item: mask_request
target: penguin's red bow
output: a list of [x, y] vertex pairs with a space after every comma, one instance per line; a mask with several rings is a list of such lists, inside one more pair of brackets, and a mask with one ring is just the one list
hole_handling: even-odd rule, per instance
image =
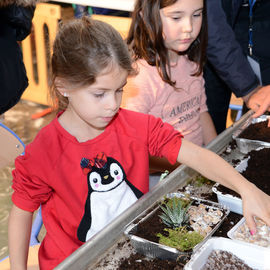
[[97, 155], [92, 161], [92, 159], [82, 158], [80, 164], [84, 174], [88, 174], [92, 169], [94, 167], [100, 168], [104, 167], [107, 162], [107, 157], [105, 153], [102, 152], [98, 154]]

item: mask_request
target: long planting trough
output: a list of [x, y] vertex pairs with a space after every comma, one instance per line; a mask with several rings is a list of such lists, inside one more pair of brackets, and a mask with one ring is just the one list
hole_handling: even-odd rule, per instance
[[[128, 225], [144, 211], [148, 209], [156, 203], [160, 198], [168, 193], [172, 192], [179, 188], [185, 186], [188, 180], [198, 174], [197, 172], [184, 165], [181, 165], [166, 177], [166, 180], [160, 182], [152, 189], [116, 219], [113, 221], [104, 229], [83, 245], [54, 269], [59, 270], [66, 270], [95, 269], [95, 266], [101, 258], [104, 258], [109, 250], [116, 249], [117, 254], [117, 243], [125, 238], [124, 232]], [[232, 139], [232, 134], [243, 125], [252, 114], [251, 110], [244, 115], [238, 121], [228, 128], [209, 144], [207, 148], [220, 155], [228, 145]]]

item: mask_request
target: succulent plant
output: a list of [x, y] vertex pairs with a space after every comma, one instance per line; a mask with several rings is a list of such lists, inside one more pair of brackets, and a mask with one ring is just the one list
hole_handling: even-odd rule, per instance
[[163, 212], [160, 216], [159, 216], [164, 224], [169, 227], [173, 228], [177, 228], [182, 226], [188, 222], [189, 218], [189, 216], [187, 212], [191, 204], [191, 202], [188, 203], [182, 199], [181, 198], [173, 197], [172, 199], [168, 199], [170, 200], [164, 204], [166, 206], [160, 205], [160, 206]]

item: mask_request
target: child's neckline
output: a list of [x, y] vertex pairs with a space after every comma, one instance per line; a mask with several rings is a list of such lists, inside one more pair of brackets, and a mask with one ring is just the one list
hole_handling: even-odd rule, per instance
[[59, 117], [63, 112], [64, 111], [60, 112], [54, 120], [56, 128], [58, 129], [58, 131], [68, 139], [74, 143], [82, 145], [83, 144], [91, 144], [100, 140], [109, 133], [111, 128], [113, 125], [114, 121], [116, 121], [118, 114], [117, 112], [117, 115], [115, 117], [106, 127], [103, 132], [102, 132], [98, 135], [94, 137], [84, 141], [80, 141], [73, 135], [64, 128], [59, 121]]

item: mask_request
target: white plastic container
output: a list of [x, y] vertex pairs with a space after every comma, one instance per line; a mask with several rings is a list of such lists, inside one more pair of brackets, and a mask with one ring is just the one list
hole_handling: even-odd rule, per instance
[[[242, 199], [238, 197], [234, 196], [230, 194], [224, 194], [218, 190], [218, 188], [219, 184], [217, 183], [212, 187], [212, 191], [215, 193], [216, 193], [218, 200], [219, 203], [227, 206], [230, 210], [230, 211], [243, 215], [242, 204]], [[241, 173], [243, 171], [247, 168], [249, 157], [240, 162], [240, 164], [235, 167], [236, 170]]]
[[214, 237], [207, 240], [192, 256], [189, 262], [185, 265], [184, 270], [201, 270], [207, 261], [210, 254], [213, 250], [221, 250], [225, 251], [230, 252], [246, 263], [249, 267], [262, 270], [270, 270], [270, 249], [261, 247], [254, 245], [242, 242], [234, 241], [230, 239], [226, 238], [218, 237]]
[[[238, 238], [236, 233], [239, 232], [241, 226], [242, 227], [245, 223], [245, 218], [243, 217], [235, 226], [231, 228], [231, 229], [227, 234], [229, 238], [235, 241], [238, 241], [253, 245], [262, 246], [269, 249], [270, 251], [270, 228], [265, 225], [265, 223], [261, 222], [260, 223], [264, 228], [262, 229], [257, 225], [257, 234], [253, 236], [249, 235], [249, 231], [247, 227], [243, 227], [246, 236], [246, 240]], [[255, 222], [258, 224], [257, 221]], [[270, 262], [270, 257], [269, 260]]]
[[213, 192], [217, 194], [218, 202], [223, 205], [226, 205], [232, 212], [243, 215], [242, 204], [242, 199], [234, 196], [230, 194], [224, 194], [217, 189], [219, 185], [220, 184], [215, 184], [212, 188]]

